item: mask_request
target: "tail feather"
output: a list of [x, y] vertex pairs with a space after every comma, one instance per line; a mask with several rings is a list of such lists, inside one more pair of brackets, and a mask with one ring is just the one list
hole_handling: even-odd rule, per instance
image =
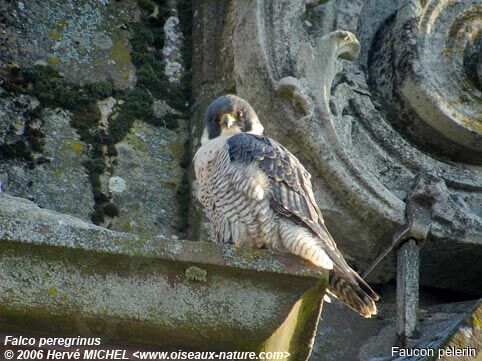
[[366, 282], [358, 273], [352, 270], [351, 270], [353, 274], [354, 275], [359, 287], [374, 301], [378, 301], [380, 298]]
[[367, 318], [377, 314], [377, 308], [375, 302], [380, 298], [356, 272], [352, 271], [352, 274], [356, 277], [349, 277], [345, 274], [339, 272], [338, 273], [336, 267], [330, 276], [330, 282], [328, 290], [329, 293], [337, 298], [349, 307], [364, 317]]
[[342, 255], [337, 248], [331, 236], [325, 228], [319, 228], [325, 231], [323, 239], [320, 235], [322, 231], [316, 237], [304, 227], [294, 225], [290, 222], [283, 221], [279, 224], [280, 234], [284, 248], [291, 253], [297, 255], [326, 270], [330, 270], [330, 283], [328, 288], [328, 292], [339, 299], [348, 306], [363, 316], [368, 318], [377, 313], [375, 302], [380, 298], [370, 287], [346, 262]]

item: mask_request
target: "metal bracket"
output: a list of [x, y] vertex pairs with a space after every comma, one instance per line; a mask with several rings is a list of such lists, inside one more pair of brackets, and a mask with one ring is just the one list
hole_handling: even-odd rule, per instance
[[414, 186], [406, 201], [406, 224], [395, 234], [391, 244], [375, 261], [362, 276], [366, 277], [394, 248], [398, 248], [397, 261], [397, 318], [396, 322], [397, 338], [397, 344], [403, 347], [407, 345], [408, 340], [415, 332], [417, 321], [417, 314], [419, 299], [419, 279], [420, 249], [429, 234], [432, 218], [432, 208], [437, 199], [437, 184], [444, 181], [430, 173], [419, 173], [415, 179]]
[[371, 265], [362, 273], [365, 279], [395, 248], [399, 248], [405, 241], [412, 239], [416, 241], [419, 246], [422, 246], [427, 237], [430, 230], [430, 226], [432, 221], [432, 207], [436, 200], [432, 187], [435, 183], [442, 181], [441, 179], [432, 174], [423, 172], [418, 174], [415, 178], [414, 185], [406, 201], [406, 223], [395, 233], [392, 241], [389, 247], [383, 251]]

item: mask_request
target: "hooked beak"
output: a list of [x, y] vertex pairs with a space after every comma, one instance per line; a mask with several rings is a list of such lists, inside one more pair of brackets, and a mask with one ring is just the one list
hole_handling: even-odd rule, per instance
[[236, 123], [236, 119], [230, 114], [225, 114], [222, 116], [221, 125], [228, 129], [229, 129]]

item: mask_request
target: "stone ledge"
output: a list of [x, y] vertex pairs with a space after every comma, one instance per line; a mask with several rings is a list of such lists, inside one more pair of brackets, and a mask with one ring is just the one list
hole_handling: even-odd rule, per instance
[[237, 248], [226, 245], [220, 245], [209, 242], [193, 242], [159, 238], [149, 238], [134, 234], [112, 231], [83, 221], [77, 218], [40, 208], [32, 202], [5, 194], [0, 194], [0, 239], [44, 246], [57, 246], [113, 254], [143, 257], [174, 261], [189, 262], [277, 273], [315, 278], [319, 277], [320, 272], [307, 262], [291, 255], [277, 254], [268, 251]]
[[247, 250], [209, 243], [150, 239], [131, 234], [115, 232], [92, 225], [75, 218], [39, 208], [32, 202], [2, 194], [0, 200], [0, 328], [6, 330], [36, 332], [65, 335], [98, 335], [104, 339], [134, 344], [151, 344], [167, 348], [182, 348], [213, 350], [287, 350], [295, 360], [306, 359], [311, 349], [310, 341], [316, 329], [327, 277], [294, 257], [261, 250]]

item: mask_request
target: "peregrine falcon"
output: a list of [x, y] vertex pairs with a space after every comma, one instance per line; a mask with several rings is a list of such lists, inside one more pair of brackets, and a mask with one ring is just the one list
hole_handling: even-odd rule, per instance
[[215, 242], [229, 243], [239, 246], [271, 249], [295, 254], [322, 268], [331, 270], [328, 292], [366, 318], [376, 314], [377, 310], [375, 302], [380, 298], [361, 277], [347, 264], [326, 227], [321, 213], [316, 203], [312, 189], [311, 176], [296, 157], [278, 142], [263, 135], [264, 129], [252, 107], [244, 100], [234, 95], [225, 95], [214, 100], [206, 110], [205, 125], [200, 147], [194, 157], [195, 172], [199, 187], [197, 197], [205, 209], [212, 226], [212, 237]]

